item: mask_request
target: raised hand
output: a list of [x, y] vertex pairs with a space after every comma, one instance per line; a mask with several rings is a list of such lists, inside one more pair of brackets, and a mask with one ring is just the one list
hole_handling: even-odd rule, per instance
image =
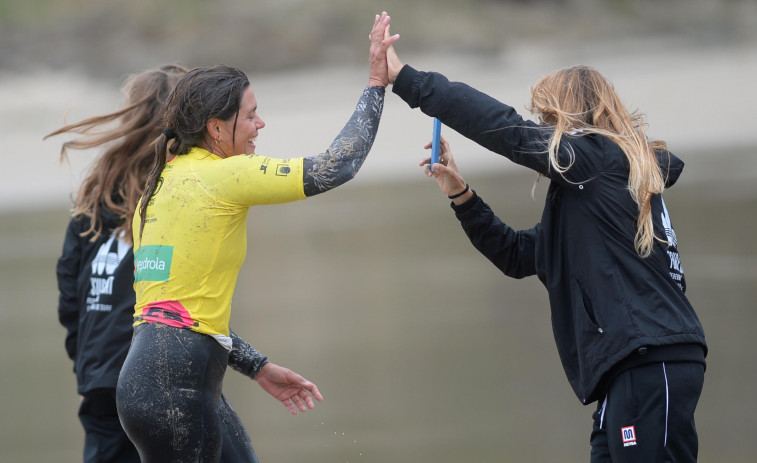
[[[400, 60], [395, 50], [393, 45], [390, 45], [386, 52], [388, 73], [388, 77], [389, 83], [393, 84], [402, 68], [403, 64]], [[389, 38], [390, 28], [388, 24], [385, 31], [385, 37]]]
[[369, 51], [369, 86], [378, 86], [385, 87], [390, 83], [387, 62], [387, 51], [399, 38], [399, 34], [388, 35], [390, 18], [385, 11], [380, 15], [376, 15], [373, 27], [369, 35], [371, 43]]

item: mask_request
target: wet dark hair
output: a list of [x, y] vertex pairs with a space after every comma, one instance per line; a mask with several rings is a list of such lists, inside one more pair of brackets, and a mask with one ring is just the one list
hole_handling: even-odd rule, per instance
[[144, 228], [147, 204], [155, 192], [167, 160], [167, 152], [177, 155], [187, 154], [193, 147], [199, 146], [207, 140], [207, 122], [214, 118], [225, 121], [234, 119], [234, 134], [236, 129], [236, 119], [239, 112], [243, 93], [250, 85], [247, 76], [241, 70], [219, 64], [218, 66], [197, 68], [190, 71], [179, 81], [169, 96], [162, 110], [162, 119], [165, 129], [156, 141], [155, 157], [152, 169], [148, 175], [139, 210], [141, 220], [140, 229], [140, 239]]

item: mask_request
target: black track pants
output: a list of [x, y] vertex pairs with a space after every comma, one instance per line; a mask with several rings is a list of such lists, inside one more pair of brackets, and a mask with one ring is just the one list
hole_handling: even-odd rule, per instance
[[200, 463], [235, 462], [257, 462], [250, 439], [240, 420], [221, 393], [223, 378], [228, 360], [228, 352], [212, 337], [187, 330], [156, 323], [140, 325], [136, 328], [129, 353], [120, 374], [117, 390], [118, 413], [125, 431], [137, 448], [144, 463], [196, 462]]
[[591, 463], [614, 463], [697, 462], [698, 439], [694, 418], [694, 414], [702, 389], [704, 377], [704, 365], [692, 362], [665, 362], [643, 365], [623, 372], [612, 383], [604, 400], [600, 400], [594, 416], [594, 424], [591, 439]]
[[83, 457], [84, 463], [141, 463], [136, 449], [128, 438], [119, 421], [116, 406], [116, 391], [112, 388], [102, 388], [87, 392], [83, 397], [79, 410], [78, 415], [85, 432], [85, 439]]

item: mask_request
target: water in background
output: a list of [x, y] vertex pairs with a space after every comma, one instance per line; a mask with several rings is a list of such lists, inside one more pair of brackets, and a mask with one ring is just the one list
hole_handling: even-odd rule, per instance
[[[389, 95], [378, 141], [356, 180], [333, 192], [298, 203], [254, 208], [250, 214], [248, 255], [235, 296], [232, 326], [273, 360], [315, 381], [327, 399], [312, 411], [295, 418], [251, 381], [229, 370], [224, 390], [250, 431], [262, 461], [370, 462], [387, 461], [587, 461], [591, 408], [581, 406], [564, 379], [552, 340], [546, 294], [535, 277], [518, 281], [505, 278], [470, 246], [439, 191], [415, 166], [431, 133], [431, 120]], [[692, 50], [616, 57], [599, 49], [555, 52], [525, 49], [493, 61], [428, 57], [405, 58], [419, 69], [439, 69], [454, 79], [466, 81], [521, 109], [526, 105], [528, 88], [540, 75], [563, 65], [586, 61], [607, 74], [630, 105], [648, 113], [651, 135], [665, 138], [688, 164], [679, 183], [665, 195], [678, 236], [692, 301], [703, 322], [711, 348], [705, 387], [697, 414], [701, 461], [752, 462], [757, 454], [748, 443], [755, 423], [757, 372], [754, 364], [757, 286], [755, 227], [757, 199], [754, 121], [750, 112], [756, 103], [751, 84], [757, 62], [754, 49]], [[41, 136], [57, 127], [67, 106], [72, 121], [117, 107], [116, 88], [78, 76], [38, 74], [21, 78], [3, 76], [1, 120], [10, 126], [5, 166], [1, 173], [0, 280], [0, 462], [80, 462], [82, 431], [75, 414], [78, 406], [74, 376], [63, 348], [64, 330], [57, 324], [54, 268], [67, 220], [68, 198], [88, 158], [79, 156], [71, 168], [57, 165], [59, 141], [41, 142]], [[258, 141], [259, 153], [294, 157], [324, 149], [346, 120], [365, 82], [365, 70], [348, 68], [251, 78], [267, 125]], [[463, 174], [501, 217], [517, 227], [529, 227], [539, 218], [546, 182], [537, 185], [535, 200], [529, 196], [535, 176], [448, 132]]]
[[[647, 116], [650, 136], [664, 138], [676, 153], [721, 153], [723, 146], [746, 146], [757, 142], [757, 128], [752, 113], [757, 97], [752, 90], [753, 76], [757, 74], [757, 46], [711, 46], [707, 48], [686, 43], [636, 40], [628, 49], [616, 43], [585, 45], [579, 48], [544, 48], [523, 44], [498, 56], [454, 55], [401, 56], [417, 69], [444, 72], [450, 79], [463, 81], [509, 104], [526, 116], [530, 87], [543, 75], [561, 67], [582, 63], [594, 66], [611, 80], [629, 109], [643, 111]], [[0, 172], [0, 211], [70, 204], [70, 197], [94, 153], [72, 153], [70, 163], [58, 164], [59, 150], [64, 137], [42, 141], [43, 136], [64, 124], [116, 109], [121, 102], [116, 81], [96, 81], [76, 72], [38, 72], [25, 75], [0, 75], [0, 121], [5, 126], [5, 166]], [[257, 140], [257, 153], [280, 157], [302, 156], [324, 151], [347, 120], [367, 80], [367, 70], [360, 66], [329, 67], [284, 73], [249, 75], [259, 103], [259, 113], [267, 124]], [[417, 162], [425, 155], [422, 148], [430, 139], [431, 120], [417, 110], [412, 110], [389, 90], [378, 139], [360, 174], [360, 183], [418, 180]], [[444, 130], [457, 156], [464, 160], [464, 174], [512, 171], [513, 167], [450, 130]], [[740, 169], [727, 175], [750, 175]]]

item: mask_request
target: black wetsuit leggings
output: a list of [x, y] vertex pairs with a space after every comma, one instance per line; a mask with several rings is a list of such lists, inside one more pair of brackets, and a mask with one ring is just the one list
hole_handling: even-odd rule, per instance
[[228, 360], [228, 352], [212, 337], [184, 329], [155, 323], [137, 325], [127, 358], [122, 368], [117, 387], [117, 404], [119, 417], [125, 431], [137, 448], [143, 463], [194, 462], [202, 463], [233, 462], [258, 462], [249, 436], [237, 415], [222, 395], [222, 382]]

